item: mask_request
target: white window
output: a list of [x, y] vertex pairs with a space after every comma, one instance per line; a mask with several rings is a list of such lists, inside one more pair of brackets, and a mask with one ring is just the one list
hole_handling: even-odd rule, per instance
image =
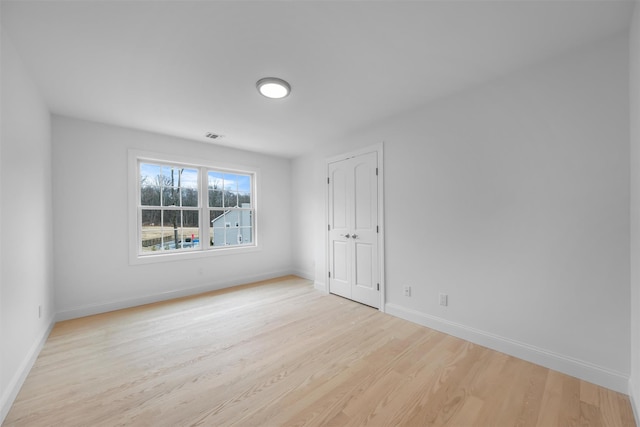
[[136, 218], [135, 231], [135, 259], [130, 257], [133, 261], [171, 254], [194, 255], [212, 254], [221, 250], [256, 248], [255, 203], [255, 171], [236, 170], [190, 163], [179, 163], [160, 158], [140, 156], [130, 152], [130, 169], [135, 163], [135, 214]]

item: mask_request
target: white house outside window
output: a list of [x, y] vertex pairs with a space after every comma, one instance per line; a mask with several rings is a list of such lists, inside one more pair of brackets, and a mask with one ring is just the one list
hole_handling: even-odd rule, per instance
[[147, 257], [175, 253], [198, 253], [209, 252], [236, 247], [250, 247], [255, 245], [255, 173], [251, 172], [218, 169], [205, 166], [142, 159], [138, 158], [136, 162], [137, 166], [137, 257]]
[[208, 170], [208, 197], [210, 234], [210, 246], [223, 246], [251, 244], [253, 240], [253, 216], [251, 187], [251, 176], [244, 174]]

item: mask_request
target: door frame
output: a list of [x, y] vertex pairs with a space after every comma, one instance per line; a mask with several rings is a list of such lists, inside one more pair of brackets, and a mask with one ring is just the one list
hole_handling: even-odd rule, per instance
[[330, 283], [328, 277], [328, 273], [330, 269], [330, 244], [329, 233], [327, 229], [329, 222], [329, 186], [327, 180], [329, 176], [329, 164], [372, 152], [377, 152], [378, 184], [377, 193], [377, 209], [379, 232], [377, 233], [378, 255], [378, 276], [380, 283], [380, 302], [378, 310], [385, 313], [385, 262], [384, 229], [384, 168], [383, 153], [384, 141], [377, 144], [365, 147], [330, 157], [325, 159], [325, 174], [324, 197], [325, 201], [324, 212], [325, 262], [325, 277], [327, 285], [325, 288], [325, 294], [330, 294]]

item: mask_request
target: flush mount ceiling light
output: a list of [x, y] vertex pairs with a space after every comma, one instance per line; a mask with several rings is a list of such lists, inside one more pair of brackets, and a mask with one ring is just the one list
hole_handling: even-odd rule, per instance
[[258, 90], [263, 96], [274, 99], [279, 99], [287, 97], [291, 93], [291, 88], [289, 84], [285, 81], [281, 79], [272, 77], [269, 77], [260, 79], [257, 83], [256, 86]]

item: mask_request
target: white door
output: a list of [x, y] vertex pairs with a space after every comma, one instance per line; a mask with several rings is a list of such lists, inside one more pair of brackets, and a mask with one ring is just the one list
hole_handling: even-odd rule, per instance
[[329, 292], [378, 308], [380, 303], [378, 256], [378, 197], [377, 152], [373, 152], [330, 163], [329, 164], [329, 207]]

